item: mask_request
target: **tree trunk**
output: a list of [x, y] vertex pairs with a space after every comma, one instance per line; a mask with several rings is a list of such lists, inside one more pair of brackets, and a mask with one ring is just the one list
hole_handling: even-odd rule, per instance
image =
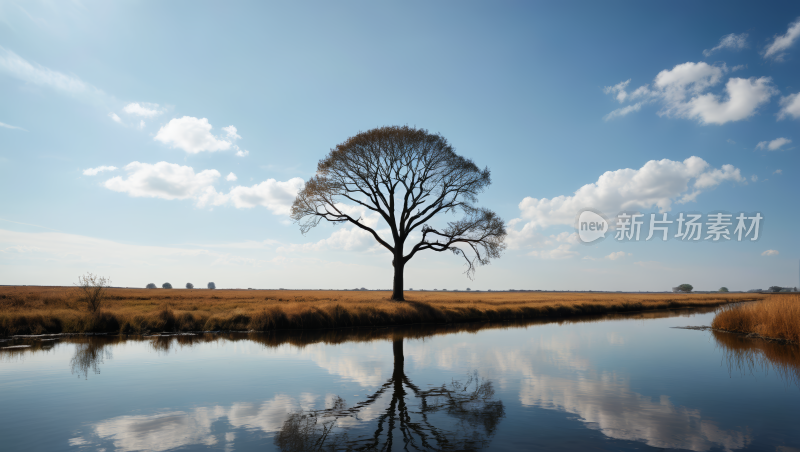
[[398, 301], [404, 301], [404, 297], [403, 288], [404, 285], [403, 280], [404, 264], [402, 260], [402, 256], [398, 256], [393, 261], [394, 272], [393, 287], [393, 291], [392, 295], [391, 300]]

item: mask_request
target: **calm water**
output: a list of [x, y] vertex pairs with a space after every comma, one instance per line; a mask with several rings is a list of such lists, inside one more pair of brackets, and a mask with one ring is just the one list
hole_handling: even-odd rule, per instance
[[729, 335], [670, 327], [710, 324], [713, 313], [699, 310], [609, 317], [564, 323], [370, 330], [347, 333], [334, 331], [293, 335], [216, 335], [122, 338], [17, 339], [0, 343], [0, 347], [30, 346], [0, 349], [0, 450], [7, 451], [328, 450], [471, 450], [642, 450], [667, 449], [700, 451], [719, 450], [800, 451], [800, 351], [798, 347], [780, 346]]

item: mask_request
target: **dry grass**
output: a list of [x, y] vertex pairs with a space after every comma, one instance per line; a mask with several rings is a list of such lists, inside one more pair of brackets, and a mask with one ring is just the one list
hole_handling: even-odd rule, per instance
[[81, 309], [77, 294], [73, 289], [61, 287], [10, 287], [0, 287], [0, 335], [86, 332], [139, 333], [163, 331], [275, 330], [381, 326], [419, 324], [442, 324], [462, 322], [501, 321], [562, 317], [685, 307], [714, 306], [730, 302], [763, 298], [752, 294], [627, 294], [616, 293], [406, 292], [407, 302], [390, 302], [388, 292], [322, 291], [135, 289], [110, 289], [102, 309], [93, 315]]
[[800, 295], [772, 295], [767, 299], [761, 302], [736, 306], [727, 306], [722, 308], [715, 317], [712, 323], [713, 328], [737, 333], [754, 334], [765, 337], [789, 341], [800, 344]]

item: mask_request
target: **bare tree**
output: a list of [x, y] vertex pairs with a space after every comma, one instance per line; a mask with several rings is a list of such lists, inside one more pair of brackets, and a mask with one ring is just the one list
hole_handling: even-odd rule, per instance
[[112, 283], [110, 279], [96, 275], [87, 272], [86, 275], [79, 276], [79, 281], [76, 285], [80, 293], [80, 300], [86, 303], [88, 310], [94, 313], [100, 308], [105, 298], [109, 284]]
[[[457, 155], [445, 138], [424, 129], [390, 126], [362, 132], [337, 145], [318, 165], [316, 175], [309, 180], [298, 194], [292, 206], [292, 217], [304, 234], [324, 220], [336, 223], [351, 223], [372, 235], [377, 242], [392, 253], [394, 272], [392, 300], [403, 300], [403, 274], [406, 263], [419, 251], [430, 250], [440, 252], [449, 251], [465, 258], [468, 278], [473, 278], [476, 265], [487, 265], [492, 258], [498, 258], [505, 247], [506, 230], [503, 221], [491, 210], [474, 206], [478, 196], [491, 182], [489, 168], [480, 169], [469, 159]], [[353, 205], [379, 215], [391, 230], [391, 238], [383, 238], [358, 215], [353, 214]], [[465, 215], [461, 220], [447, 222], [444, 227], [434, 228], [430, 223], [437, 214], [460, 212]], [[406, 243], [416, 229], [422, 237], [415, 243]]]

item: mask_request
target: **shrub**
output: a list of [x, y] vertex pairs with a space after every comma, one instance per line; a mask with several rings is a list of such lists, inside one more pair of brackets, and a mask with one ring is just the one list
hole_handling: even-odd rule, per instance
[[155, 289], [158, 287], [153, 283], [149, 283], [148, 285], [147, 283], [146, 289]]
[[166, 281], [163, 285], [162, 283], [162, 288], [167, 289], [171, 289], [173, 288], [171, 284], [167, 282]]
[[106, 295], [110, 279], [89, 273], [79, 277], [79, 281], [77, 285], [81, 295], [80, 300], [86, 303], [86, 305], [89, 311], [94, 313], [100, 308]]
[[214, 282], [209, 282], [207, 286], [209, 290], [210, 289], [215, 289], [216, 287]]
[[193, 289], [194, 287], [192, 283], [187, 283], [186, 285], [186, 289]]

